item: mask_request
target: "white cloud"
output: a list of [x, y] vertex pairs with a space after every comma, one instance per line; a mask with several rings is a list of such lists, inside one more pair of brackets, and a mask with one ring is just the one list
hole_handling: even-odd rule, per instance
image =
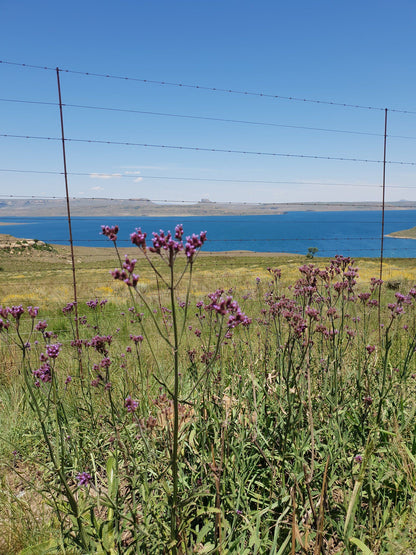
[[91, 175], [90, 173], [90, 178], [95, 179], [108, 179], [117, 178], [121, 177], [121, 174], [104, 174], [92, 173]]
[[94, 186], [96, 187], [92, 187], [91, 190], [96, 191], [100, 191], [104, 190], [104, 188], [99, 186]]
[[137, 183], [143, 181], [143, 177], [138, 177], [134, 179], [134, 182]]

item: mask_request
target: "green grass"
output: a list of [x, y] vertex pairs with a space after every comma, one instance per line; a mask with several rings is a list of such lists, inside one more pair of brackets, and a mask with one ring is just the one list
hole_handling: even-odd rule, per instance
[[[338, 295], [334, 284], [349, 281], [347, 266], [326, 283], [321, 277], [297, 270], [307, 259], [291, 255], [200, 255], [195, 263], [189, 308], [178, 355], [178, 468], [172, 466], [175, 409], [173, 351], [162, 335], [172, 341], [172, 316], [160, 307], [173, 308], [167, 290], [156, 283], [143, 258], [138, 257], [139, 289], [146, 299], [133, 301], [125, 284], [113, 281], [108, 272], [115, 267], [113, 251], [77, 249], [79, 314], [87, 319], [80, 327], [80, 338], [90, 341], [94, 335], [113, 335], [107, 353], [83, 346], [80, 357], [70, 343], [74, 338], [73, 313], [65, 317], [61, 310], [72, 297], [72, 274], [67, 249], [59, 247], [56, 253], [36, 253], [39, 257], [1, 255], [0, 289], [3, 305], [40, 305], [39, 319], [48, 321], [48, 329], [56, 332], [63, 349], [53, 364], [53, 381], [35, 388], [32, 371], [40, 366], [39, 355], [46, 350], [40, 332], [31, 332], [31, 318], [23, 314], [17, 329], [24, 341], [30, 337], [31, 351], [20, 348], [12, 316], [8, 339], [3, 331], [0, 353], [0, 459], [2, 467], [0, 526], [1, 553], [16, 553], [31, 546], [34, 553], [83, 553], [87, 541], [91, 553], [170, 553], [173, 484], [177, 481], [178, 492], [176, 545], [182, 553], [354, 553], [414, 553], [416, 549], [415, 496], [416, 492], [415, 375], [416, 307], [413, 300], [393, 319], [388, 303], [397, 302], [396, 288], [382, 287], [380, 319], [384, 327], [378, 328], [378, 308]], [[229, 291], [252, 321], [250, 328], [236, 327], [231, 338], [225, 338], [220, 317], [195, 305], [218, 287]], [[416, 282], [411, 260], [385, 260], [384, 274], [406, 295]], [[371, 260], [356, 261], [361, 276], [347, 297], [370, 291], [370, 278], [379, 274], [377, 264]], [[176, 301], [186, 299], [186, 281], [175, 290], [174, 302], [180, 331], [185, 312]], [[93, 480], [88, 488], [78, 487], [76, 474], [89, 471]], [[103, 309], [89, 309], [85, 300], [109, 298]], [[125, 400], [128, 395], [139, 402], [136, 413], [126, 412]], [[281, 267], [283, 278], [274, 280], [267, 267]], [[169, 269], [153, 257], [157, 270], [166, 278]], [[129, 336], [145, 333], [147, 338], [136, 346]], [[111, 367], [94, 369], [108, 355]], [[323, 269], [330, 261], [319, 258], [312, 262]], [[127, 309], [135, 304], [143, 323]], [[179, 275], [185, 264], [178, 258], [175, 270]], [[97, 387], [90, 383], [101, 374]], [[377, 287], [370, 298], [378, 300]]]

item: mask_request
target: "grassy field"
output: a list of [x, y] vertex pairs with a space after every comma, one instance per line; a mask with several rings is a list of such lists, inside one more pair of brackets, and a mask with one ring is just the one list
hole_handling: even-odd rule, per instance
[[[383, 270], [384, 284], [378, 283], [379, 267], [377, 260], [323, 259], [306, 260], [305, 256], [243, 253], [199, 253], [190, 258], [170, 247], [153, 254], [136, 248], [120, 249], [120, 261], [113, 249], [75, 248], [78, 305], [73, 306], [73, 275], [69, 248], [60, 246], [0, 252], [0, 464], [0, 553], [90, 553], [291, 553], [414, 553], [416, 549], [416, 445], [415, 420], [416, 361], [416, 270], [411, 259], [385, 260]], [[123, 281], [109, 274], [124, 263]]]

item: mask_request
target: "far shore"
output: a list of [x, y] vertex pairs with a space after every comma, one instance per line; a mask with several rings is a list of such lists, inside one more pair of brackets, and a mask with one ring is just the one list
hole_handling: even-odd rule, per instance
[[19, 225], [28, 225], [24, 222], [0, 222], [0, 226], [4, 226]]
[[[71, 202], [71, 215], [78, 217], [175, 217], [245, 216], [272, 215], [282, 216], [287, 213], [295, 211], [304, 212], [374, 211], [381, 211], [381, 206], [379, 202], [365, 201], [336, 202], [274, 202], [267, 203], [219, 202], [204, 200], [187, 203], [157, 203], [148, 199], [141, 198], [133, 199], [117, 199], [97, 198], [91, 199], [73, 198]], [[67, 217], [67, 204], [65, 198], [55, 199], [22, 199], [0, 202], [0, 220], [4, 217], [24, 218], [29, 217]], [[385, 210], [416, 210], [416, 202], [410, 201], [398, 201], [385, 203]]]

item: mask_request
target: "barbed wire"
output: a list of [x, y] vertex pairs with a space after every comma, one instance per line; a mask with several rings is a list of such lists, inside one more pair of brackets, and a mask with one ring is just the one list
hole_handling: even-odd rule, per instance
[[[247, 155], [274, 157], [327, 160], [356, 162], [363, 163], [373, 163], [382, 164], [384, 160], [358, 158], [303, 154], [293, 153], [283, 153], [243, 150], [219, 148], [188, 146], [182, 145], [169, 145], [133, 142], [118, 141], [98, 139], [64, 138], [65, 142], [92, 144], [101, 144], [123, 146], [129, 146], [147, 148], [153, 148], [174, 150], [206, 152]], [[29, 140], [62, 141], [62, 137], [55, 137], [28, 135], [12, 134], [5, 134], [1, 133], [0, 137], [7, 138], [15, 138]], [[416, 162], [387, 160], [385, 163], [406, 166], [416, 166]]]
[[[178, 176], [158, 176], [143, 174], [121, 174], [119, 173], [111, 174], [100, 172], [92, 171], [90, 172], [67, 172], [67, 176], [84, 176], [92, 178], [104, 178], [114, 177], [115, 179], [122, 178], [126, 178], [134, 180], [141, 178], [172, 180], [201, 181], [214, 182], [247, 183], [272, 184], [322, 185], [333, 186], [341, 186], [381, 188], [381, 185], [374, 185], [351, 183], [344, 183], [311, 181], [277, 180], [237, 179], [206, 178], [200, 177]], [[64, 172], [60, 171], [30, 170], [12, 169], [2, 168], [0, 172], [21, 173], [27, 173], [64, 176]], [[64, 199], [67, 197], [51, 196], [11, 195], [4, 195], [0, 194], [0, 198], [26, 198], [49, 199]], [[74, 197], [73, 195], [72, 200], [80, 199], [91, 200], [108, 200], [117, 201], [121, 200], [132, 201], [136, 201], [141, 199], [125, 198], [101, 197]], [[252, 204], [261, 205], [274, 203], [257, 202], [215, 201], [208, 201], [213, 204]], [[146, 201], [155, 202], [190, 203], [196, 202], [191, 200], [146, 199]], [[396, 186], [392, 185], [388, 187], [399, 188], [416, 188], [416, 186]]]
[[[282, 124], [271, 122], [263, 122], [216, 117], [181, 114], [162, 112], [148, 111], [133, 109], [74, 104], [62, 103], [62, 107], [78, 108], [83, 109], [97, 110], [155, 116], [189, 119], [241, 124], [276, 127], [324, 132], [352, 134], [371, 136], [383, 137], [384, 135], [380, 133], [367, 132], [363, 131], [335, 129], [314, 127], [286, 124]], [[59, 107], [59, 103], [42, 101], [34, 101], [19, 99], [10, 99], [0, 98], [0, 102], [6, 102], [27, 104], [44, 105]], [[403, 138], [416, 139], [416, 137], [399, 136], [396, 138]]]
[[[293, 101], [304, 103], [311, 103], [321, 105], [327, 105], [337, 107], [381, 111], [385, 111], [386, 107], [380, 107], [348, 103], [329, 100], [305, 98], [294, 96], [281, 95], [252, 91], [247, 91], [228, 88], [207, 86], [195, 84], [156, 80], [152, 80], [129, 76], [124, 76], [106, 73], [89, 72], [64, 68], [54, 68], [47, 66], [38, 65], [13, 62], [6, 60], [0, 60], [0, 64], [20, 67], [30, 69], [36, 69], [64, 73], [85, 76], [136, 82], [152, 85], [167, 86], [213, 92], [265, 98], [277, 100]], [[412, 115], [416, 114], [416, 111], [411, 110], [387, 107], [390, 112], [393, 112]]]
[[[367, 136], [384, 137], [383, 133], [378, 133], [366, 131], [339, 129], [320, 127], [316, 127], [270, 122], [233, 119], [228, 118], [174, 113], [139, 110], [130, 108], [106, 107], [102, 106], [66, 103], [62, 103], [62, 107], [107, 111], [143, 115], [200, 120], [228, 123], [284, 128], [332, 133], [362, 135]], [[12, 103], [41, 105], [59, 107], [59, 103], [55, 102], [39, 101], [20, 99], [0, 98], [0, 102], [8, 102]], [[416, 140], [416, 136], [398, 135], [387, 135], [389, 139], [394, 138]]]

